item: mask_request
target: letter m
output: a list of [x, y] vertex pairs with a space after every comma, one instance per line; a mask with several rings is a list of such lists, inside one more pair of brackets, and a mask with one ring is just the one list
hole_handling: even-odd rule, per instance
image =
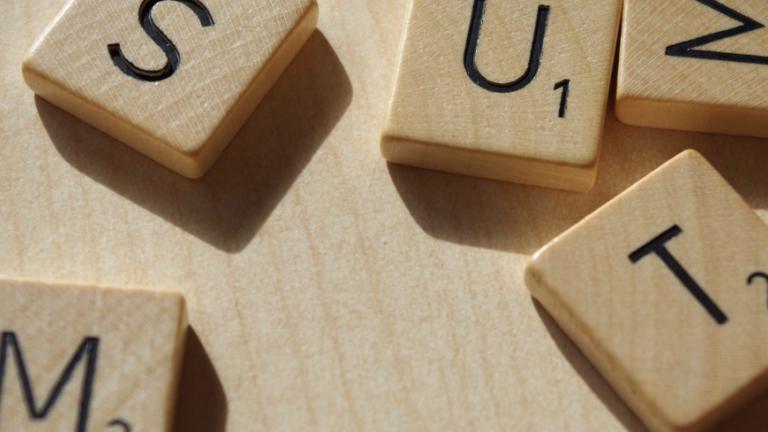
[[77, 350], [66, 365], [42, 406], [38, 406], [24, 358], [22, 348], [15, 333], [11, 332], [3, 332], [0, 337], [0, 410], [2, 406], [3, 384], [9, 356], [12, 356], [17, 368], [22, 393], [30, 418], [37, 421], [45, 419], [52, 409], [81, 361], [85, 361], [85, 373], [83, 378], [79, 408], [75, 432], [85, 432], [88, 420], [96, 369], [99, 339], [94, 337], [86, 337]]

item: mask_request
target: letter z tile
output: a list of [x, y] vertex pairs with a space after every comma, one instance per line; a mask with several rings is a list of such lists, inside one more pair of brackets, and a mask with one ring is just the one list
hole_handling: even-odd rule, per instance
[[31, 50], [23, 66], [24, 79], [37, 94], [175, 171], [189, 177], [200, 177], [210, 168], [266, 93], [310, 36], [316, 25], [318, 10], [315, 0], [73, 0], [57, 18]]
[[616, 93], [616, 114], [620, 120], [631, 125], [702, 132], [768, 137], [768, 55], [768, 8], [765, 0], [626, 0], [625, 4]]

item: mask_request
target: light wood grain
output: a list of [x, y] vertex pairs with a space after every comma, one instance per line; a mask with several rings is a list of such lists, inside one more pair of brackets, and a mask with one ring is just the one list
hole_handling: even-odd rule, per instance
[[[0, 430], [16, 431], [171, 430], [178, 380], [187, 326], [184, 300], [180, 295], [133, 290], [47, 284], [29, 281], [1, 280], [0, 285], [0, 334], [0, 389], [3, 398], [0, 410]], [[30, 387], [23, 386], [28, 378]]]
[[708, 5], [696, 0], [667, 1], [661, 0], [627, 0], [625, 4], [618, 76], [616, 112], [620, 120], [628, 124], [649, 127], [764, 137], [768, 137], [768, 105], [764, 96], [768, 90], [768, 55], [765, 48], [768, 43], [768, 32], [757, 29], [697, 46], [693, 50], [764, 57], [761, 64], [666, 55], [667, 47], [741, 27], [745, 24], [717, 11], [714, 6], [725, 7], [763, 25], [768, 23], [764, 2], [757, 0], [732, 1], [724, 0]]
[[752, 276], [760, 271], [764, 275], [768, 265], [768, 227], [699, 153], [691, 150], [678, 156], [540, 250], [526, 269], [526, 280], [532, 292], [643, 419], [656, 431], [695, 431], [708, 427], [768, 388], [768, 346], [761, 336], [768, 330], [768, 304], [765, 299], [768, 276]]
[[[552, 1], [544, 11], [536, 0], [521, 2], [453, 0], [447, 2], [413, 1], [392, 101], [382, 139], [382, 153], [391, 162], [456, 173], [542, 186], [581, 191], [590, 189], [595, 181], [621, 8], [621, 1]], [[531, 73], [533, 81], [512, 92], [488, 90], [475, 82], [464, 65], [474, 6], [483, 16], [474, 63], [482, 77], [497, 84], [515, 81]], [[543, 31], [541, 55], [531, 45], [538, 30]], [[541, 58], [539, 68], [529, 68], [530, 58]], [[568, 88], [555, 88], [565, 80], [569, 81]], [[565, 91], [567, 95], [561, 118], [561, 103]]]
[[[686, 147], [700, 150], [765, 219], [768, 214], [767, 148], [765, 140], [632, 128], [607, 116], [600, 174], [593, 191], [575, 194], [384, 164], [379, 149], [381, 130], [392, 88], [402, 31], [410, 1], [319, 0], [319, 27], [206, 177], [194, 183], [172, 173], [38, 98], [24, 84], [19, 69], [24, 53], [64, 4], [64, 0], [7, 1], [0, 23], [0, 209], [0, 274], [121, 286], [129, 285], [182, 291], [187, 301], [194, 343], [187, 343], [177, 413], [177, 432], [304, 431], [309, 430], [424, 431], [644, 431], [643, 427], [544, 310], [537, 308], [523, 282], [523, 269], [531, 253]], [[765, 402], [738, 416], [731, 430], [754, 431], [767, 422]]]
[[213, 23], [205, 23], [181, 2], [159, 2], [149, 12], [156, 26], [170, 38], [182, 61], [172, 76], [156, 82], [134, 78], [120, 70], [113, 61], [107, 46], [118, 43], [126, 60], [143, 69], [160, 70], [170, 61], [145, 31], [138, 20], [140, 1], [73, 0], [33, 47], [23, 63], [25, 81], [39, 95], [182, 175], [197, 178], [206, 173], [314, 30], [318, 14], [317, 4], [312, 0], [291, 0], [275, 2], [266, 0], [208, 0], [203, 2]]

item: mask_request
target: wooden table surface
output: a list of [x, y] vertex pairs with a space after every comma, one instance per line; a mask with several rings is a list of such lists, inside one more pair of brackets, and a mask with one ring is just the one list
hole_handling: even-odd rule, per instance
[[[7, 0], [0, 23], [0, 275], [179, 291], [187, 297], [192, 330], [183, 371], [177, 419], [177, 431], [435, 430], [644, 431], [642, 425], [541, 307], [534, 304], [521, 278], [529, 254], [679, 151], [693, 147], [705, 155], [764, 218], [768, 218], [768, 141], [756, 139], [650, 130], [623, 126], [609, 114], [598, 184], [589, 194], [574, 194], [387, 165], [379, 154], [379, 135], [392, 85], [408, 0], [320, 0], [321, 18], [318, 30], [212, 170], [201, 182], [183, 179], [33, 95], [21, 80], [20, 65], [24, 53], [67, 0]], [[728, 430], [754, 430], [767, 424], [768, 397], [739, 413]]]

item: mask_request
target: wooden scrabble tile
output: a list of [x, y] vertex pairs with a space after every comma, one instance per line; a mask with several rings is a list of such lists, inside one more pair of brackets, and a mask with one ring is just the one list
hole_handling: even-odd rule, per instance
[[594, 184], [621, 8], [620, 0], [555, 0], [542, 4], [538, 1], [449, 0], [440, 2], [414, 1], [399, 67], [399, 74], [382, 139], [382, 154], [391, 162], [487, 178], [579, 191], [587, 190]]
[[526, 280], [531, 291], [624, 398], [654, 431], [699, 431], [734, 411], [736, 407], [768, 388], [768, 311], [766, 296], [768, 261], [768, 228], [716, 171], [697, 152], [689, 151], [672, 160], [538, 252], [527, 267]]
[[0, 280], [0, 431], [168, 431], [172, 423], [177, 380], [187, 326], [184, 301], [180, 295], [62, 285], [49, 285], [37, 282]]
[[31, 50], [23, 65], [24, 78], [30, 87], [39, 95], [177, 172], [188, 177], [200, 177], [209, 169], [315, 28], [318, 10], [315, 0], [143, 0], [73, 0]]
[[768, 32], [762, 30], [768, 19], [765, 2], [760, 0], [680, 0], [676, 1], [656, 0], [626, 0], [625, 5], [617, 87], [616, 113], [620, 120], [631, 125], [705, 132], [768, 137], [768, 101], [764, 96], [768, 90]]

